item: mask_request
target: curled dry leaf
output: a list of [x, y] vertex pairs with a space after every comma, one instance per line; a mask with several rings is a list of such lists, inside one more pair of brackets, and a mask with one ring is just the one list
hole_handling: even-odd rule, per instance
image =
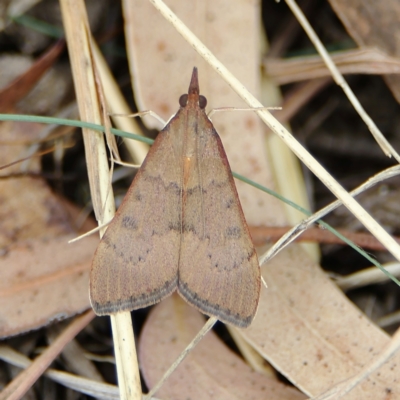
[[[209, 332], [200, 342], [193, 351], [173, 373], [156, 394], [159, 398], [187, 399], [189, 393], [191, 398], [199, 400], [212, 398], [219, 399], [254, 399], [267, 398], [271, 400], [296, 400], [305, 399], [304, 395], [293, 388], [288, 387], [274, 379], [255, 372], [240, 358], [225, 346], [213, 332]], [[181, 300], [178, 296], [175, 294], [156, 306], [152, 311], [141, 334], [139, 345], [139, 356], [144, 377], [148, 386], [152, 387], [157, 382], [183, 349], [187, 346], [204, 324], [204, 320], [199, 313]]]

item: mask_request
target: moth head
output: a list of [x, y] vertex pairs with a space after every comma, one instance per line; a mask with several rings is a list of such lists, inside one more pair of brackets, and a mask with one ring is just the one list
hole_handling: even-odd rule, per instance
[[206, 98], [200, 94], [198, 79], [198, 71], [196, 67], [194, 67], [193, 70], [191, 79], [188, 91], [188, 94], [185, 94], [180, 97], [179, 102], [180, 105], [183, 109], [188, 103], [188, 101], [192, 102], [196, 101], [198, 105], [201, 109], [205, 109], [207, 102]]

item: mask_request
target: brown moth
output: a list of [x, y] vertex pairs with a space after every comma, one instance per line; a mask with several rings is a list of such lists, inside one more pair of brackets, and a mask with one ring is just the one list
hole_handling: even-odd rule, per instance
[[92, 263], [90, 281], [90, 297], [92, 306], [97, 316], [146, 307], [162, 300], [176, 290], [190, 304], [202, 312], [238, 327], [248, 327], [256, 314], [259, 299], [261, 280], [258, 260], [241, 207], [229, 164], [221, 140], [205, 112], [207, 99], [199, 94], [197, 68], [194, 68], [188, 92], [179, 98], [180, 109], [159, 134], [131, 185], [122, 203], [99, 244]]

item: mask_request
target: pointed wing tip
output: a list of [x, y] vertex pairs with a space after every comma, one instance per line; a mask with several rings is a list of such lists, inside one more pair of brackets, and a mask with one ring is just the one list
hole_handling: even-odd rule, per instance
[[191, 79], [189, 87], [188, 94], [199, 94], [198, 72], [198, 71], [197, 67], [194, 67], [193, 70]]

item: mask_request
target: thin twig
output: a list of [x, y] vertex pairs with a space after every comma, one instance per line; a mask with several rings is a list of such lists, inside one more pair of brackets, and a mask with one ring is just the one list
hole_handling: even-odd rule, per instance
[[[265, 263], [298, 237], [298, 236], [312, 224], [324, 217], [324, 216], [338, 207], [343, 204], [340, 200], [336, 200], [322, 209], [312, 215], [295, 226], [278, 240], [259, 260], [261, 266]], [[394, 166], [377, 174], [369, 179], [364, 183], [349, 193], [352, 196], [356, 196], [369, 188], [385, 179], [391, 178], [400, 174], [400, 166]]]
[[[249, 227], [254, 246], [260, 246], [270, 242], [274, 242], [279, 239], [290, 230], [293, 228], [289, 226], [277, 227], [265, 227], [267, 226], [253, 227]], [[343, 241], [333, 233], [319, 227], [314, 227], [302, 231], [300, 235], [295, 238], [295, 241], [300, 242], [315, 242], [321, 244], [335, 244], [346, 245]], [[377, 251], [387, 251], [386, 247], [376, 240], [374, 236], [368, 233], [358, 232], [354, 232], [342, 229], [337, 229], [337, 232], [346, 237], [356, 245], [365, 249]], [[400, 243], [400, 237], [395, 237], [398, 242]]]

